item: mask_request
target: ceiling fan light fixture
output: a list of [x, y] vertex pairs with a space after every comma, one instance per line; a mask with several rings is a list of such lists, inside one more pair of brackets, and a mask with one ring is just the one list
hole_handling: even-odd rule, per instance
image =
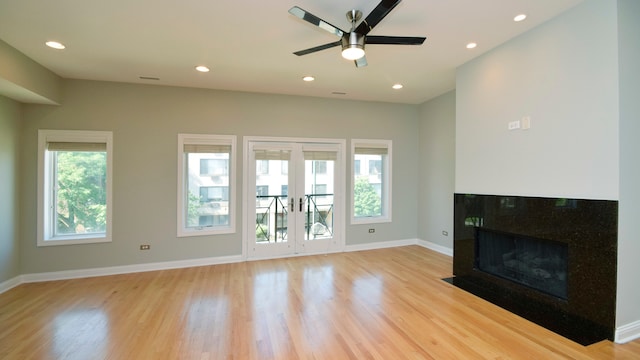
[[342, 57], [348, 60], [356, 60], [362, 58], [365, 54], [364, 50], [362, 48], [355, 46], [351, 47], [343, 48], [342, 53]]
[[361, 58], [365, 55], [364, 46], [364, 36], [354, 32], [350, 32], [348, 37], [342, 37], [342, 57], [348, 60], [356, 60]]

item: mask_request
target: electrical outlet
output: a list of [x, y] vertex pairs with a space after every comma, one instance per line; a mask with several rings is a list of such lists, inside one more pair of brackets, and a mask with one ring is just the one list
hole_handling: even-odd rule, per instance
[[367, 231], [370, 233], [375, 233], [375, 229], [373, 228], [371, 228]]
[[140, 250], [150, 250], [150, 245], [146, 244], [142, 245], [140, 245]]

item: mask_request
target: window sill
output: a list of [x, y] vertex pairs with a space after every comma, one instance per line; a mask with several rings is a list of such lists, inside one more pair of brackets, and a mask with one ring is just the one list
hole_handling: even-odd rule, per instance
[[183, 229], [178, 232], [177, 237], [189, 237], [202, 236], [217, 235], [230, 234], [235, 233], [235, 229], [230, 227], [220, 228], [212, 228], [204, 227], [200, 229], [196, 228], [192, 229]]
[[85, 244], [112, 242], [111, 237], [104, 236], [104, 234], [99, 234], [94, 236], [84, 236], [62, 237], [58, 237], [45, 240], [38, 240], [38, 247], [54, 246], [69, 245], [74, 245]]
[[369, 224], [384, 223], [388, 223], [392, 222], [391, 218], [387, 217], [365, 217], [361, 218], [352, 218], [351, 221], [351, 225]]

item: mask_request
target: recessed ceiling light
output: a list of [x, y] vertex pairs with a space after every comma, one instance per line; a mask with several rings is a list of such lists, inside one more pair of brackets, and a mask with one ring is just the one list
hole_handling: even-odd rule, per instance
[[314, 81], [316, 79], [312, 76], [305, 76], [304, 78], [303, 76], [303, 81], [308, 82]]
[[516, 16], [515, 16], [513, 20], [516, 22], [519, 22], [524, 20], [528, 17], [527, 16], [526, 14], [520, 14]]
[[391, 87], [394, 89], [399, 90], [397, 89], [402, 89], [403, 87], [403, 85], [401, 84], [395, 84]]
[[62, 43], [54, 41], [47, 41], [45, 44], [49, 47], [60, 50], [65, 49], [65, 45], [62, 44]]
[[472, 43], [468, 43], [466, 46], [467, 49], [472, 49], [477, 47], [477, 43], [471, 42]]
[[205, 73], [210, 71], [211, 70], [207, 67], [202, 65], [198, 66], [195, 67], [195, 68], [197, 71]]

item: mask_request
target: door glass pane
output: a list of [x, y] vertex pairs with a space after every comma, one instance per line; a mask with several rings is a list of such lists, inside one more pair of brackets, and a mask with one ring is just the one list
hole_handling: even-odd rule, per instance
[[256, 152], [256, 204], [255, 241], [258, 243], [279, 243], [288, 241], [288, 199], [287, 195], [288, 183], [288, 174], [289, 156], [288, 152], [282, 152], [283, 159], [279, 159], [273, 153], [267, 155]]
[[[308, 240], [329, 239], [333, 237], [334, 183], [334, 178], [335, 160], [316, 160], [321, 159], [331, 158], [331, 156], [319, 156], [317, 152], [313, 155], [305, 152], [305, 207], [304, 211], [305, 230], [304, 239]], [[311, 156], [312, 160], [308, 159]]]

